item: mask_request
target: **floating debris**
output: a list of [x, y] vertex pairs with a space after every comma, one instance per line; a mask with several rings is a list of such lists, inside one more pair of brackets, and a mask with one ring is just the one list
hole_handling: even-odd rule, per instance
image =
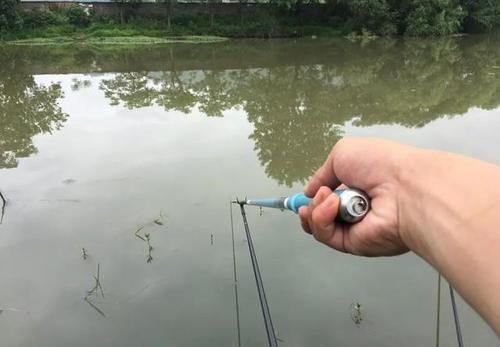
[[29, 312], [15, 308], [3, 308], [5, 309], [0, 309], [0, 315], [5, 312], [12, 312], [21, 313], [25, 313], [29, 314]]
[[362, 307], [360, 303], [358, 302], [350, 304], [351, 318], [355, 325], [359, 328], [361, 324], [364, 319], [362, 312]]
[[164, 217], [162, 212], [160, 209], [160, 214], [158, 218], [153, 221], [153, 223], [158, 224], [156, 225], [163, 226], [164, 224], [164, 220], [163, 222]]

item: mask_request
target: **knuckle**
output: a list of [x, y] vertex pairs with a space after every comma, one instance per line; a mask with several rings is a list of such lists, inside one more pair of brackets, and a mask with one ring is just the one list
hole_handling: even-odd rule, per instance
[[314, 209], [311, 216], [312, 224], [316, 227], [320, 227], [323, 223], [322, 214], [320, 210], [318, 209]]
[[316, 241], [322, 242], [321, 232], [316, 231], [315, 230], [312, 234]]

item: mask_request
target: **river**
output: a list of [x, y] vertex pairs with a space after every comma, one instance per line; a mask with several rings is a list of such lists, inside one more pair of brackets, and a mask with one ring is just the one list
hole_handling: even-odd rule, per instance
[[[452, 151], [500, 164], [500, 39], [491, 35], [441, 39], [381, 39], [368, 42], [352, 42], [345, 39], [257, 40], [235, 41], [213, 44], [181, 44], [132, 48], [75, 46], [47, 47], [0, 46], [0, 190], [8, 200], [0, 230], [0, 345], [5, 346], [237, 346], [237, 339], [229, 201], [235, 198], [281, 196], [301, 191], [311, 172], [320, 165], [335, 142], [345, 136], [376, 136], [428, 148]], [[291, 212], [246, 208], [274, 324], [282, 346], [435, 346], [438, 273], [412, 253], [392, 258], [367, 259], [341, 254], [321, 245], [300, 230], [298, 219]], [[267, 342], [240, 212], [233, 208], [242, 346], [264, 346]], [[474, 311], [459, 298], [459, 313], [466, 346], [500, 346], [497, 337]], [[440, 347], [457, 345], [448, 290], [443, 281], [440, 311]]]

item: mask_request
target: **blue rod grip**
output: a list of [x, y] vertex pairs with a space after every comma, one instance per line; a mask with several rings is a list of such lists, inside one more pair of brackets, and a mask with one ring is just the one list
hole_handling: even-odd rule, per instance
[[[302, 206], [307, 206], [313, 200], [302, 193], [298, 193], [286, 199], [285, 203], [286, 205], [285, 207], [290, 210], [296, 213], [298, 213], [298, 209]], [[339, 189], [332, 192], [335, 193], [338, 197], [344, 191], [343, 189]]]

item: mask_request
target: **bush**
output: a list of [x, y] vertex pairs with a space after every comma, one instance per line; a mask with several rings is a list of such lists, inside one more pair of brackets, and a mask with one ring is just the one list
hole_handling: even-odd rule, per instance
[[19, 29], [22, 25], [22, 21], [18, 14], [16, 10], [17, 0], [0, 0], [0, 32], [5, 32], [9, 30], [15, 29]]
[[78, 27], [87, 27], [90, 23], [90, 14], [87, 10], [80, 6], [71, 6], [71, 7], [65, 10], [64, 13], [67, 18], [69, 23]]
[[379, 35], [392, 35], [397, 33], [397, 27], [394, 18], [395, 16], [386, 0], [342, 0], [341, 2], [348, 8], [350, 13], [349, 15], [350, 27], [359, 33], [367, 30]]
[[480, 26], [481, 31], [491, 31], [500, 28], [500, 1], [482, 0], [468, 0], [465, 5], [469, 13], [469, 19], [473, 21]]
[[428, 36], [432, 35], [436, 36], [453, 34], [459, 31], [466, 13], [462, 6], [452, 0], [433, 0], [419, 1], [415, 0], [406, 21], [406, 34], [413, 36]]
[[67, 24], [67, 18], [59, 12], [55, 12], [48, 10], [42, 10], [34, 9], [36, 10], [21, 12], [24, 27], [30, 28], [43, 27], [54, 25], [62, 25]]

